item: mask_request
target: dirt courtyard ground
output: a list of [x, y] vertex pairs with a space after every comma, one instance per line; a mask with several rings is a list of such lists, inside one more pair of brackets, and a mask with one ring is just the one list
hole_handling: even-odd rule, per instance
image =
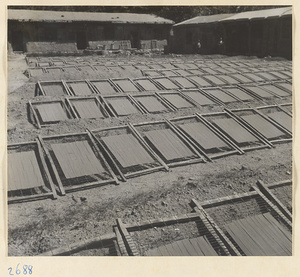
[[[112, 227], [116, 223], [116, 219], [121, 218], [124, 223], [134, 223], [144, 220], [188, 213], [192, 210], [189, 204], [192, 198], [202, 201], [249, 191], [251, 187], [259, 180], [269, 183], [292, 179], [292, 142], [277, 144], [275, 148], [257, 150], [248, 152], [243, 155], [234, 155], [217, 159], [212, 162], [173, 167], [169, 172], [162, 171], [130, 179], [117, 185], [110, 185], [69, 193], [54, 200], [49, 199], [8, 205], [8, 255], [13, 256], [32, 256], [41, 254], [52, 249], [113, 232]], [[28, 78], [22, 73], [28, 68], [24, 55], [14, 54], [8, 57], [8, 99], [7, 108], [8, 144], [34, 140], [39, 134], [43, 135], [64, 134], [83, 131], [87, 128], [91, 129], [124, 124], [128, 122], [134, 123], [190, 115], [196, 112], [203, 113], [223, 110], [224, 106], [217, 106], [210, 109], [197, 107], [163, 114], [147, 114], [140, 116], [135, 115], [122, 118], [90, 119], [71, 119], [39, 129], [28, 121], [27, 106], [27, 101], [43, 99], [42, 95], [34, 98], [34, 90], [37, 78]], [[122, 57], [122, 61], [125, 59], [143, 62], [150, 60], [160, 61], [162, 57]], [[176, 57], [163, 57], [167, 59], [180, 59], [187, 62], [203, 58], [199, 56], [187, 55]], [[94, 248], [78, 255], [100, 255]], [[224, 57], [229, 61], [246, 60], [250, 57]], [[253, 59], [262, 63], [266, 61], [280, 62], [281, 59]], [[250, 103], [239, 107], [258, 106], [263, 103]], [[234, 207], [228, 216], [235, 220], [235, 212]], [[105, 58], [117, 63], [119, 56]], [[82, 79], [95, 78], [93, 74], [89, 77], [86, 71]], [[219, 57], [211, 56], [204, 59], [213, 60]], [[61, 76], [52, 76], [52, 80], [59, 80]], [[74, 79], [79, 79], [78, 76], [69, 76], [69, 80]], [[46, 97], [46, 99], [61, 99], [58, 97]], [[272, 99], [266, 104], [275, 104]], [[284, 102], [292, 102], [292, 97]]]

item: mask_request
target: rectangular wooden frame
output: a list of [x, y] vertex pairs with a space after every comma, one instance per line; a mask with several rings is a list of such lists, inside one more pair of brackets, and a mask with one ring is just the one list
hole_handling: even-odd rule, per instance
[[56, 84], [61, 84], [63, 88], [65, 95], [69, 95], [72, 96], [69, 91], [68, 88], [63, 80], [59, 81], [39, 81], [36, 83], [35, 90], [35, 96], [40, 96], [38, 95], [47, 96], [44, 90], [43, 89], [43, 84], [51, 85], [51, 84], [55, 85]]
[[123, 92], [110, 80], [112, 79], [95, 79], [91, 80], [87, 80], [88, 82], [93, 88], [95, 92], [96, 93], [101, 95], [105, 95], [106, 94], [101, 94], [101, 93], [97, 88], [93, 82], [106, 82], [110, 84], [111, 86], [115, 91], [115, 93], [119, 93]]
[[[140, 135], [131, 123], [121, 126], [117, 126], [108, 128], [104, 128], [89, 130], [88, 131], [96, 142], [99, 148], [103, 153], [107, 160], [112, 166], [120, 177], [122, 181], [127, 181], [127, 178], [131, 178], [161, 170], [169, 171], [169, 168], [160, 158], [150, 147]], [[123, 129], [128, 133], [133, 135], [134, 137], [152, 158], [153, 158], [154, 162], [160, 164], [151, 168], [141, 169], [131, 172], [126, 173], [123, 169], [123, 172], [121, 168], [116, 162], [117, 159], [113, 157], [108, 148], [101, 139], [102, 135], [97, 135], [97, 133], [106, 132], [117, 130]]]
[[[180, 88], [181, 89], [196, 89], [199, 87], [193, 83], [195, 82], [193, 82], [187, 78], [185, 77], [187, 76], [168, 76], [169, 79], [173, 81], [172, 82], [176, 83]], [[176, 78], [182, 78], [186, 79], [186, 80], [194, 85], [194, 86], [189, 88], [183, 87], [177, 80], [176, 82]]]
[[[257, 112], [260, 112], [260, 110], [272, 108], [276, 108], [288, 115], [292, 117], [293, 119], [293, 114], [286, 108], [284, 107], [288, 106], [292, 106], [294, 104], [290, 103], [284, 103], [286, 104], [281, 104], [265, 106], [256, 107]], [[280, 126], [285, 129], [285, 131], [289, 133], [291, 136], [293, 135], [289, 130], [284, 127], [286, 126]], [[270, 118], [270, 120], [274, 121], [277, 125], [278, 123], [276, 121]], [[262, 113], [266, 116], [268, 115], [266, 114]]]
[[175, 109], [170, 105], [156, 93], [145, 93], [141, 94], [130, 95], [135, 101], [136, 102], [137, 102], [139, 106], [143, 109], [144, 113], [151, 113], [144, 107], [142, 103], [139, 103], [138, 99], [135, 98], [138, 98], [147, 97], [152, 96], [156, 98], [161, 104], [167, 108], [167, 111], [157, 112], [158, 113], [168, 112], [175, 111]]
[[[260, 101], [262, 100], [258, 98], [250, 93], [248, 92], [250, 91], [245, 90], [245, 89], [238, 85], [234, 85], [232, 86], [223, 86], [222, 88], [223, 92], [225, 90], [227, 94], [228, 94], [242, 102], [247, 103], [254, 101]], [[252, 100], [243, 100], [239, 99], [239, 98], [228, 91], [226, 90], [228, 89], [232, 89], [235, 88], [242, 90], [245, 93], [252, 97], [254, 99]]]
[[[244, 151], [239, 148], [234, 142], [230, 140], [226, 137], [219, 131], [209, 122], [204, 119], [203, 117], [196, 113], [195, 115], [179, 117], [170, 119], [170, 123], [177, 129], [177, 131], [189, 141], [207, 160], [211, 161], [218, 158], [230, 155], [239, 153], [240, 154], [244, 154]], [[177, 121], [182, 120], [188, 120], [190, 119], [194, 119], [199, 122], [202, 123], [219, 138], [225, 142], [232, 150], [216, 153], [211, 154], [201, 148], [201, 145], [194, 141], [194, 139], [184, 132], [176, 123]]]
[[[59, 186], [61, 194], [63, 195], [67, 192], [69, 192], [81, 190], [95, 187], [114, 183], [118, 185], [119, 181], [108, 163], [99, 149], [94, 138], [89, 131], [82, 133], [75, 133], [62, 135], [48, 136], [43, 136], [39, 135], [38, 138], [46, 155], [48, 161], [50, 165], [51, 171], [55, 177], [58, 186]], [[49, 151], [51, 147], [51, 142], [49, 147], [47, 147], [46, 144], [47, 141], [53, 139], [61, 139], [73, 137], [76, 138], [76, 136], [86, 136], [86, 141], [88, 141], [92, 144], [95, 149], [94, 153], [97, 154], [96, 158], [101, 161], [104, 166], [104, 168], [111, 178], [104, 180], [98, 180], [91, 182], [86, 183], [73, 186], [65, 187], [62, 182], [61, 178], [59, 174], [56, 166]], [[92, 178], [96, 179], [95, 177]]]
[[146, 113], [146, 112], [133, 97], [129, 94], [120, 94], [116, 95], [99, 95], [99, 97], [100, 101], [111, 116], [115, 117], [119, 117], [114, 110], [107, 101], [107, 99], [122, 98], [124, 98], [130, 101], [130, 102], [139, 112], [143, 114]]
[[[201, 91], [202, 91], [207, 95], [209, 95], [211, 99], [213, 99], [214, 102], [217, 102], [224, 106], [228, 105], [229, 104], [233, 102], [230, 102], [226, 103], [221, 100], [211, 93], [210, 94], [210, 90], [219, 90], [223, 92], [236, 100], [235, 102], [239, 102], [242, 103], [243, 101], [239, 99], [239, 98], [234, 95], [233, 95], [229, 92], [223, 89], [223, 87], [224, 87], [225, 89], [225, 86], [222, 86], [222, 87], [219, 86], [215, 87], [210, 87], [202, 88]], [[226, 86], [226, 87], [227, 88], [230, 86]]]
[[[172, 167], [190, 164], [202, 162], [206, 162], [206, 160], [207, 159], [203, 158], [208, 156], [203, 153], [203, 151], [198, 151], [198, 150], [194, 145], [190, 143], [188, 139], [179, 132], [177, 128], [170, 121], [165, 119], [165, 120], [156, 121], [148, 122], [133, 124], [132, 126], [142, 139], [147, 143], [144, 138], [141, 131], [139, 131], [139, 128], [147, 125], [151, 128], [153, 125], [162, 124], [166, 126], [167, 127], [163, 129], [171, 129], [180, 140], [192, 151], [195, 157], [194, 158], [190, 158], [186, 160], [182, 160], [173, 162], [167, 162], [169, 161], [164, 162], [168, 167]], [[149, 144], [147, 144], [152, 150], [155, 153], [154, 151]]]
[[[243, 200], [244, 201], [255, 198], [259, 197], [269, 209], [273, 211], [282, 221], [285, 226], [292, 232], [292, 222], [290, 218], [290, 214], [288, 210], [284, 207], [280, 206], [280, 202], [277, 202], [274, 198], [270, 197], [268, 189], [263, 189], [260, 181], [258, 181], [258, 186], [253, 186], [250, 192], [243, 193], [219, 198], [202, 202], [192, 199], [190, 205], [194, 208], [195, 212], [201, 210], [209, 222], [215, 229], [217, 234], [226, 242], [226, 246], [230, 249], [230, 247], [233, 251], [233, 248], [238, 251], [237, 255], [243, 255], [234, 246], [232, 241], [229, 238], [213, 219], [211, 218], [207, 209], [216, 207], [228, 204], [232, 204], [235, 202]], [[266, 188], [279, 185], [287, 181], [285, 181], [263, 186]]]
[[[206, 93], [205, 90], [198, 88], [196, 89], [186, 89], [180, 90], [180, 93], [184, 95], [186, 99], [188, 99], [194, 103], [199, 107], [215, 105], [222, 106], [223, 104], [222, 102], [217, 99], [213, 97], [209, 94]], [[201, 104], [197, 102], [188, 95], [185, 94], [186, 93], [188, 94], [188, 92], [198, 92], [213, 102], [214, 102], [214, 104], [210, 104], [202, 105]]]
[[[257, 110], [257, 109], [252, 108], [238, 109], [234, 109], [230, 110], [225, 108], [225, 111], [238, 120], [244, 125], [246, 126], [262, 138], [266, 143], [271, 144], [271, 145], [275, 143], [288, 142], [292, 141], [292, 134], [276, 122]], [[251, 125], [248, 123], [242, 118], [235, 113], [241, 112], [245, 112], [248, 111], [258, 115], [269, 122], [288, 136], [290, 136], [290, 138], [275, 139], [269, 139], [267, 138], [261, 133]]]
[[[151, 77], [153, 81], [157, 86], [161, 88], [161, 90], [177, 90], [181, 89], [181, 86], [180, 86], [169, 78], [168, 76], [161, 76], [157, 77]], [[168, 79], [171, 83], [175, 84], [178, 88], [169, 89], [165, 87], [157, 81], [155, 81], [159, 79]]]
[[35, 124], [39, 129], [43, 127], [58, 123], [60, 121], [56, 121], [52, 123], [42, 123], [39, 118], [34, 107], [36, 105], [46, 104], [55, 103], [60, 103], [68, 118], [72, 120], [73, 116], [71, 112], [63, 100], [47, 100], [45, 101], [30, 101], [28, 102], [29, 108], [30, 113], [29, 114], [31, 120], [34, 125], [35, 122]]
[[187, 107], [179, 108], [180, 109], [179, 110], [184, 109], [198, 107], [199, 105], [192, 99], [186, 96], [182, 93], [179, 91], [174, 91], [168, 90], [170, 91], [160, 91], [155, 93], [160, 97], [160, 98], [163, 101], [174, 110], [178, 110], [178, 109], [177, 107], [173, 105], [170, 101], [165, 98], [164, 99], [164, 95], [171, 95], [173, 94], [178, 95], [191, 104], [192, 104], [192, 107]]
[[[237, 119], [229, 113], [225, 111], [223, 112], [217, 112], [213, 113], [201, 114], [197, 113], [197, 117], [198, 116], [208, 123], [210, 126], [218, 131], [218, 133], [222, 134], [223, 137], [230, 141], [235, 145], [241, 150], [244, 152], [266, 148], [272, 148], [273, 146], [270, 142], [266, 140], [250, 128], [243, 124]], [[224, 116], [231, 119], [235, 121], [255, 137], [256, 137], [258, 141], [258, 142], [263, 145], [256, 145], [252, 146], [248, 144], [247, 146], [239, 146], [237, 142], [236, 144], [231, 138], [229, 134], [213, 125], [207, 118], [207, 117], [211, 117], [213, 116]]]
[[249, 86], [260, 87], [261, 84], [270, 84], [265, 82], [264, 82], [262, 83], [257, 84], [255, 83], [248, 83], [237, 85], [240, 87], [245, 90], [251, 95], [256, 98], [262, 101], [263, 103], [266, 99], [270, 100], [268, 99], [276, 98], [281, 99], [280, 97], [263, 88], [260, 88], [263, 90], [267, 92], [273, 96], [271, 97], [266, 98], [262, 97], [249, 89], [246, 88]]
[[[235, 255], [232, 250], [230, 252], [223, 242], [223, 239], [216, 233], [215, 229], [206, 218], [201, 210], [195, 212], [177, 216], [173, 216], [169, 218], [152, 219], [140, 222], [136, 224], [124, 224], [118, 217], [116, 226], [121, 235], [119, 238], [118, 243], [119, 247], [124, 249], [124, 255], [133, 256], [140, 256], [140, 254], [136, 247], [132, 237], [130, 236], [130, 232], [136, 232], [149, 229], [168, 226], [171, 226], [175, 224], [181, 224], [200, 221], [204, 225], [203, 235], [210, 235], [214, 242], [222, 252], [223, 256], [228, 256]], [[239, 255], [238, 251], [236, 255]]]
[[[117, 87], [120, 92], [127, 93], [131, 93], [131, 91], [129, 92], [122, 91], [124, 90], [116, 83], [115, 82], [115, 81], [119, 81], [126, 80], [130, 82], [136, 89], [137, 87], [138, 92], [142, 91], [144, 90], [140, 90], [142, 89], [136, 85], [130, 78], [110, 78], [111, 82], [116, 86], [114, 87]], [[134, 94], [134, 91], [133, 92]]]
[[[41, 161], [41, 164], [39, 164], [42, 176], [43, 174], [47, 180], [49, 184], [50, 188], [47, 188], [48, 192], [40, 194], [37, 194], [25, 196], [12, 197], [8, 197], [8, 204], [17, 203], [21, 202], [37, 200], [46, 198], [51, 197], [55, 200], [57, 198], [57, 194], [56, 189], [50, 174], [47, 164], [46, 165], [45, 155], [39, 140], [37, 139], [34, 141], [21, 143], [9, 144], [7, 147], [8, 152], [13, 150], [13, 149], [17, 147], [27, 146], [31, 145], [31, 146], [35, 147], [38, 153], [37, 154]], [[43, 184], [43, 187], [45, 187], [45, 184]]]
[[73, 117], [77, 119], [81, 118], [79, 113], [77, 112], [72, 104], [73, 101], [80, 101], [91, 100], [91, 99], [95, 100], [96, 105], [98, 106], [100, 110], [104, 115], [104, 117], [111, 117], [109, 112], [105, 109], [104, 105], [100, 102], [99, 98], [95, 95], [96, 96], [82, 97], [66, 97], [66, 103], [68, 107], [72, 113]]
[[[161, 90], [161, 88], [154, 82], [153, 81], [151, 78], [147, 77], [139, 77], [137, 78], [133, 78], [132, 81], [135, 85], [137, 87], [138, 87], [141, 92], [146, 91], [146, 92], [149, 91], [147, 92], [152, 91]], [[135, 82], [141, 80], [147, 80], [153, 84], [156, 88], [156, 90], [147, 90], [138, 83]]]
[[69, 92], [68, 95], [73, 96], [83, 97], [83, 95], [76, 95], [69, 86], [69, 84], [78, 83], [84, 83], [88, 86], [91, 91], [91, 94], [85, 96], [91, 96], [89, 95], [97, 94], [97, 92], [94, 87], [90, 82], [89, 80], [67, 80], [69, 81], [64, 81], [65, 84]]

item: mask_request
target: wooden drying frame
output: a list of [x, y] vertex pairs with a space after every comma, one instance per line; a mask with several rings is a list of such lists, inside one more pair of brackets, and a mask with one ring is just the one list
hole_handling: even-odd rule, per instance
[[[179, 75], [181, 76], [168, 76], [168, 78], [178, 86], [179, 86], [180, 89], [197, 89], [198, 87], [198, 86], [194, 84], [195, 83], [190, 80], [185, 77], [187, 76], [183, 76]], [[186, 80], [194, 85], [194, 86], [189, 88], [183, 87], [177, 80], [176, 82], [176, 78], [182, 78], [186, 79]]]
[[[231, 241], [222, 230], [214, 221], [209, 215], [205, 209], [220, 206], [231, 203], [231, 204], [236, 201], [247, 200], [258, 197], [260, 197], [269, 208], [282, 220], [289, 230], [292, 230], [292, 224], [291, 220], [287, 217], [286, 212], [289, 213], [289, 212], [286, 208], [281, 206], [276, 200], [272, 198], [271, 201], [265, 194], [267, 187], [282, 185], [282, 183], [286, 183], [286, 181], [282, 181], [284, 182], [280, 182], [268, 185], [264, 185], [266, 189], [264, 191], [260, 190], [257, 186], [253, 186], [250, 192], [242, 193], [237, 195], [227, 196], [219, 198], [212, 200], [205, 201], [200, 203], [198, 200], [192, 199], [190, 204], [194, 209], [195, 211], [200, 210], [203, 212], [207, 219], [210, 223], [216, 230], [217, 234], [221, 237], [224, 242], [226, 242], [226, 246], [230, 249], [230, 248], [235, 251], [238, 256], [242, 254], [236, 249]], [[258, 182], [261, 183], [261, 181]]]
[[[274, 143], [288, 142], [292, 141], [292, 134], [279, 124], [276, 122], [272, 120], [265, 115], [260, 112], [256, 109], [255, 108], [235, 109], [230, 110], [226, 108], [224, 110], [228, 113], [233, 117], [240, 121], [243, 125], [247, 126], [250, 129], [262, 139], [266, 143], [272, 146], [273, 146]], [[250, 124], [244, 120], [244, 119], [234, 113], [237, 112], [241, 112], [243, 111], [249, 111], [260, 116], [268, 122], [275, 126], [275, 127], [283, 132], [288, 136], [290, 136], [290, 138], [278, 139], [269, 139], [267, 138]]]
[[[259, 135], [252, 131], [252, 129], [243, 124], [237, 119], [229, 113], [225, 111], [221, 112], [219, 112], [203, 114], [201, 115], [197, 113], [197, 117], [198, 116], [207, 121], [214, 129], [218, 130], [219, 134], [222, 134], [222, 136], [233, 143], [241, 150], [244, 152], [248, 151], [261, 149], [266, 148], [272, 148], [273, 146], [270, 142], [266, 140]], [[257, 138], [260, 143], [263, 143], [263, 145], [246, 147], [248, 146], [243, 147], [238, 145], [239, 143], [234, 141], [229, 134], [224, 131], [220, 128], [221, 129], [218, 128], [206, 119], [206, 117], [213, 116], [219, 116], [217, 115], [222, 115], [228, 118], [230, 118], [234, 120], [251, 134]]]
[[[157, 86], [160, 88], [162, 89], [160, 90], [166, 91], [173, 90], [177, 90], [181, 89], [181, 86], [176, 83], [173, 81], [167, 76], [158, 76], [154, 77], [151, 77], [152, 80], [156, 85]], [[157, 81], [156, 80], [158, 79], [167, 79], [172, 83], [178, 87], [176, 88], [174, 88], [170, 89], [165, 87]]]
[[[97, 91], [95, 89], [87, 79], [83, 79], [85, 80], [70, 80], [64, 81], [69, 92], [68, 95], [73, 96], [83, 97], [81, 96], [83, 95], [76, 95], [69, 86], [69, 84], [78, 83], [85, 83], [91, 91], [91, 94], [97, 94]], [[89, 96], [91, 95], [86, 95]]]
[[108, 82], [115, 91], [115, 93], [119, 93], [122, 92], [112, 81], [111, 79], [95, 79], [91, 80], [88, 80], [88, 82], [97, 94], [103, 95], [97, 88], [93, 82]]
[[[238, 86], [244, 90], [246, 90], [248, 94], [249, 94], [255, 98], [256, 98], [265, 103], [266, 100], [269, 100], [273, 98], [283, 99], [281, 98], [275, 94], [261, 87], [260, 85], [266, 84], [270, 84], [266, 82], [262, 82], [258, 84], [254, 83], [247, 83], [239, 84]], [[249, 86], [259, 87], [263, 90], [272, 95], [272, 97], [268, 97], [266, 98], [259, 95], [247, 88]]]
[[49, 85], [53, 84], [53, 85], [57, 84], [61, 84], [66, 95], [72, 96], [69, 91], [67, 87], [65, 82], [62, 80], [60, 81], [39, 81], [36, 83], [35, 92], [35, 96], [41, 95], [46, 96], [47, 96], [44, 91], [42, 87], [43, 84], [49, 84]]
[[132, 128], [138, 135], [138, 136], [146, 142], [143, 137], [140, 133], [137, 128], [147, 125], [152, 126], [150, 125], [160, 124], [164, 124], [168, 127], [164, 129], [171, 129], [175, 134], [193, 153], [198, 158], [191, 158], [187, 160], [174, 162], [164, 162], [168, 167], [172, 167], [190, 164], [201, 162], [206, 162], [206, 161], [205, 157], [209, 159], [203, 152], [204, 151], [198, 151], [198, 150], [194, 145], [190, 143], [188, 139], [180, 133], [174, 125], [169, 120], [165, 119], [166, 120], [162, 120], [150, 122], [138, 123], [133, 125], [129, 124]]
[[[223, 86], [222, 89], [226, 91], [226, 93], [239, 100], [239, 101], [244, 103], [244, 102], [248, 103], [256, 100], [260, 101], [262, 100], [253, 95], [249, 93], [250, 92], [246, 90], [239, 85], [241, 84], [236, 84], [238, 85]], [[228, 91], [226, 90], [228, 89], [232, 89], [234, 88], [239, 89], [245, 93], [246, 94], [253, 98], [253, 100], [249, 99], [251, 100], [243, 100], [239, 99], [239, 98]]]
[[[268, 108], [278, 108], [278, 109], [292, 118], [293, 117], [292, 113], [291, 113], [283, 107], [281, 107], [288, 104], [282, 104], [280, 105], [274, 105], [258, 107], [255, 108], [256, 112], [268, 118], [268, 120], [272, 121], [273, 124], [280, 127], [287, 133], [291, 136], [293, 136], [292, 132], [291, 132], [283, 126], [282, 126], [274, 120], [268, 117], [267, 114], [263, 114], [260, 110]], [[293, 104], [289, 104], [287, 105], [291, 105]], [[292, 138], [291, 139], [292, 141]]]
[[[116, 171], [120, 177], [122, 181], [127, 181], [127, 178], [130, 178], [139, 176], [164, 169], [168, 172], [169, 168], [164, 162], [150, 147], [130, 123], [128, 125], [118, 126], [91, 130], [87, 129], [87, 131], [97, 144], [99, 148], [104, 154], [108, 161]], [[144, 169], [129, 173], [124, 173], [118, 165], [114, 159], [113, 155], [111, 154], [109, 150], [106, 146], [96, 135], [97, 132], [107, 131], [120, 129], [124, 129], [124, 128], [130, 131], [131, 134], [137, 139], [140, 144], [154, 160], [160, 164], [160, 166], [156, 166], [152, 168]]]
[[[244, 150], [243, 152], [234, 142], [230, 140], [226, 137], [217, 129], [209, 122], [202, 117], [198, 114], [196, 113], [195, 115], [180, 117], [174, 118], [170, 120], [170, 123], [176, 128], [178, 132], [188, 140], [190, 144], [192, 144], [208, 161], [212, 161], [212, 159], [215, 159], [227, 156], [238, 153], [240, 154], [244, 154]], [[174, 123], [178, 120], [183, 120], [185, 119], [196, 119], [197, 121], [202, 123], [219, 138], [227, 144], [230, 148], [235, 150], [230, 150], [225, 152], [210, 154], [208, 152], [207, 154], [205, 150], [201, 148], [201, 145], [195, 142], [192, 137], [191, 137], [187, 134], [178, 126]]]
[[126, 251], [129, 256], [138, 256], [140, 255], [134, 244], [132, 237], [130, 236], [130, 232], [134, 232], [148, 229], [167, 226], [175, 224], [186, 223], [200, 220], [205, 227], [206, 231], [205, 233], [210, 233], [215, 241], [222, 250], [226, 255], [230, 256], [231, 254], [226, 247], [222, 241], [221, 236], [217, 235], [213, 227], [204, 216], [202, 212], [197, 210], [193, 213], [183, 214], [185, 215], [174, 216], [167, 218], [162, 218], [143, 221], [136, 224], [124, 224], [121, 219], [117, 219], [117, 222], [120, 233], [123, 233], [121, 244], [119, 244], [120, 249], [124, 244], [126, 247]]
[[[121, 98], [126, 98], [139, 112], [143, 114], [147, 113], [143, 108], [131, 95], [126, 93], [126, 94], [108, 95], [104, 95], [106, 96], [99, 95], [100, 102], [104, 105], [105, 109], [114, 117], [119, 117], [119, 115], [115, 112], [113, 107], [111, 107], [111, 106], [106, 99]], [[127, 116], [129, 115], [124, 115]], [[121, 116], [123, 116], [122, 114]]]
[[[37, 138], [35, 141], [20, 143], [13, 144], [9, 144], [7, 147], [8, 151], [15, 147], [29, 145], [36, 145], [37, 150], [39, 154], [37, 154], [41, 161], [41, 164], [39, 164], [40, 168], [41, 173], [44, 174], [49, 183], [51, 192], [26, 196], [12, 197], [8, 197], [8, 204], [18, 203], [21, 202], [28, 201], [32, 201], [46, 198], [51, 197], [54, 199], [57, 199], [57, 193], [50, 173], [48, 169], [42, 147], [39, 140]], [[49, 191], [49, 187], [45, 190]], [[45, 187], [45, 184], [42, 186]]]
[[[192, 74], [185, 76], [188, 80], [194, 84], [195, 84], [195, 85], [197, 88], [198, 89], [211, 87], [212, 85], [209, 81], [202, 77], [202, 75]], [[192, 77], [199, 77], [203, 79], [204, 81], [208, 83], [208, 85], [206, 86], [201, 85], [192, 79], [190, 78]]]
[[[88, 131], [83, 133], [75, 133], [62, 135], [46, 136], [43, 137], [39, 134], [38, 138], [42, 146], [51, 167], [51, 171], [52, 171], [55, 177], [57, 183], [60, 189], [61, 194], [63, 195], [67, 192], [71, 192], [104, 185], [114, 183], [118, 185], [119, 182], [113, 171], [101, 152], [97, 146], [95, 140]], [[86, 141], [90, 141], [94, 148], [97, 153], [101, 160], [105, 166], [105, 171], [109, 174], [111, 178], [106, 180], [99, 180], [79, 185], [75, 185], [74, 187], [67, 187], [65, 188], [62, 182], [54, 162], [48, 149], [45, 144], [45, 140], [47, 140], [79, 136], [77, 135], [82, 135], [86, 136]], [[97, 156], [95, 157], [99, 160]]]
[[49, 66], [45, 67], [41, 67], [44, 69], [45, 73], [49, 73], [49, 69], [58, 69], [62, 72], [63, 71], [61, 66]]
[[[146, 90], [143, 86], [138, 83], [136, 83], [137, 81], [142, 80], [147, 80], [153, 84], [156, 88], [155, 92], [156, 90], [160, 90], [160, 88], [155, 82], [154, 83], [152, 79], [146, 76], [143, 77], [133, 78], [132, 81], [137, 88], [138, 86], [139, 91], [142, 92], [144, 91], [149, 92], [149, 90], [148, 90]], [[152, 91], [154, 90], [150, 90], [151, 91]]]
[[[199, 88], [195, 88], [197, 89], [186, 89], [180, 90], [180, 93], [184, 95], [185, 98], [188, 99], [194, 103], [199, 107], [208, 106], [216, 105], [221, 106], [223, 105], [223, 103], [217, 99], [213, 98], [210, 94], [208, 94], [203, 90]], [[201, 104], [197, 102], [188, 95], [185, 94], [186, 93], [188, 94], [188, 92], [197, 92], [201, 94], [213, 102], [215, 103], [213, 104], [209, 104], [201, 105]]]
[[161, 113], [175, 111], [175, 109], [171, 106], [165, 100], [160, 97], [157, 93], [150, 92], [148, 93], [138, 94], [130, 95], [130, 97], [134, 99], [138, 104], [141, 108], [142, 110], [143, 108], [144, 113], [148, 113], [146, 114], [152, 113], [147, 110], [146, 107], [144, 107], [142, 103], [139, 103], [138, 99], [135, 98], [139, 98], [152, 96], [156, 98], [161, 104], [167, 108], [167, 111], [157, 112], [154, 113]]
[[[221, 206], [229, 203], [233, 203], [236, 201], [252, 199], [259, 195], [256, 190], [248, 192], [226, 196], [210, 200], [200, 202], [192, 198], [190, 205], [194, 208], [194, 212], [172, 217], [146, 220], [133, 224], [125, 224], [118, 218], [117, 224], [121, 225], [124, 234], [147, 229], [180, 223], [184, 223], [201, 219], [206, 221], [204, 226], [209, 226], [210, 230], [213, 230], [216, 235], [219, 236], [219, 243], [222, 243], [228, 251], [235, 255], [241, 256], [232, 243], [220, 228], [213, 220], [206, 211], [205, 209]], [[119, 231], [119, 227], [116, 225], [113, 228], [114, 232], [84, 241], [77, 242], [67, 246], [57, 248], [41, 254], [38, 256], [57, 256], [70, 255], [76, 252], [87, 249], [104, 242], [117, 239], [118, 244], [122, 255], [128, 256], [128, 251], [124, 241], [127, 237], [121, 235]], [[273, 188], [283, 186], [292, 182], [292, 180], [285, 180], [274, 183], [263, 185], [269, 190]], [[124, 233], [124, 228], [128, 231]]]
[[80, 114], [76, 111], [72, 103], [72, 101], [82, 101], [89, 100], [93, 99], [95, 102], [100, 111], [104, 114], [104, 117], [111, 117], [109, 113], [105, 108], [103, 104], [100, 102], [99, 98], [95, 95], [96, 96], [78, 97], [71, 97], [73, 98], [67, 97], [65, 98], [67, 105], [70, 110], [75, 118], [77, 119], [81, 118]]
[[38, 116], [34, 107], [36, 105], [52, 103], [60, 103], [64, 111], [69, 119], [72, 119], [73, 117], [72, 113], [64, 102], [63, 100], [57, 100], [35, 101], [31, 101], [29, 100], [28, 102], [29, 110], [32, 115], [29, 115], [33, 123], [34, 121], [36, 125], [39, 129], [42, 127], [49, 126], [50, 124], [54, 124], [60, 121], [56, 121], [52, 123], [45, 123], [43, 125], [41, 121], [40, 121]]
[[119, 91], [125, 93], [129, 93], [129, 91], [123, 91], [123, 90], [120, 85], [119, 86], [116, 82], [115, 84], [115, 81], [119, 81], [126, 80], [130, 82], [136, 89], [137, 87], [138, 92], [144, 91], [140, 89], [131, 79], [132, 78], [127, 77], [125, 78], [110, 78], [111, 82], [116, 86], [114, 87], [117, 87]]
[[[243, 103], [243, 101], [238, 98], [230, 93], [224, 90], [224, 89], [222, 88], [226, 86], [217, 86], [213, 87], [206, 87], [200, 90], [202, 91], [207, 95], [209, 95], [211, 99], [213, 99], [214, 102], [218, 102], [219, 103], [223, 106], [225, 106], [233, 102], [230, 102], [226, 103], [221, 100], [214, 95], [215, 94], [210, 93], [210, 90], [219, 90], [223, 92], [229, 96], [235, 99], [236, 100], [235, 102]], [[228, 87], [227, 84], [226, 87]]]
[[[198, 107], [198, 103], [196, 102], [192, 99], [186, 96], [182, 93], [180, 91], [174, 90], [169, 90], [167, 91], [162, 91], [156, 92], [156, 95], [167, 105], [171, 107], [174, 111], [177, 110], [185, 109], [189, 108], [193, 108]], [[188, 107], [178, 108], [174, 105], [167, 99], [163, 96], [166, 95], [173, 95], [171, 94], [175, 94], [180, 96], [181, 97], [193, 106], [194, 107]]]
[[34, 67], [26, 69], [25, 73], [24, 73], [28, 78], [33, 77], [31, 71], [32, 70], [38, 70], [36, 69], [42, 70], [42, 74], [46, 73], [45, 72], [45, 69], [43, 68], [37, 67]]

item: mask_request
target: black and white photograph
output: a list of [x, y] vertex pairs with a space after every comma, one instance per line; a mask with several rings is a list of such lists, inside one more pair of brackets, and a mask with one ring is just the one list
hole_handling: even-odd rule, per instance
[[293, 225], [294, 212], [293, 197], [293, 114], [293, 6], [223, 6], [12, 6], [7, 6], [7, 182], [7, 257], [85, 256], [102, 257], [121, 256], [172, 257], [219, 256], [294, 256]]

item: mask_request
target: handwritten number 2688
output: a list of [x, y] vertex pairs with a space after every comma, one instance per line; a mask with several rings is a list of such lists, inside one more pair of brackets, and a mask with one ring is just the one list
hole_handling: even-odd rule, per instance
[[[16, 275], [20, 275], [22, 273], [23, 275], [27, 275], [27, 274], [31, 275], [32, 274], [32, 270], [33, 266], [31, 265], [23, 265], [23, 273], [19, 268], [20, 263], [19, 263], [16, 268], [15, 273]], [[15, 274], [11, 271], [13, 271], [12, 267], [10, 267], [8, 268], [9, 274], [9, 275], [13, 276]]]

